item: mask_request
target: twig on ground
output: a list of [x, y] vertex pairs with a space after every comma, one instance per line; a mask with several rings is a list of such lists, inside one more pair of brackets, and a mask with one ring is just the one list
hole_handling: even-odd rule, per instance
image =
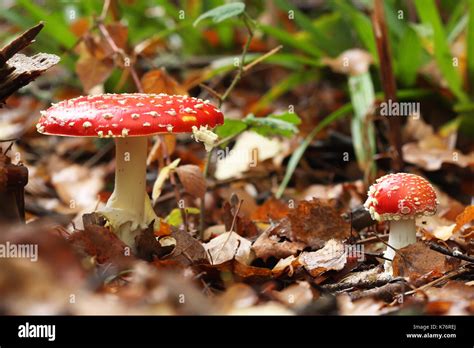
[[416, 292], [423, 291], [430, 287], [437, 285], [445, 281], [463, 274], [466, 273], [473, 272], [473, 270], [466, 267], [462, 267], [460, 268], [452, 271], [439, 278], [436, 279], [422, 286], [412, 290], [404, 293], [404, 296], [415, 294]]
[[393, 282], [388, 283], [380, 287], [375, 288], [367, 290], [360, 290], [349, 293], [351, 300], [356, 300], [365, 297], [373, 297], [387, 301], [391, 301], [397, 295], [398, 295], [404, 291], [408, 285], [405, 281], [397, 278], [397, 280]]
[[474, 257], [463, 254], [463, 253], [456, 249], [452, 250], [437, 244], [433, 242], [429, 242], [429, 247], [433, 250], [441, 253], [445, 255], [460, 259], [471, 263], [474, 263]]
[[376, 287], [380, 287], [386, 284], [402, 281], [404, 281], [404, 279], [400, 277], [394, 278], [385, 274], [381, 272], [380, 276], [375, 279], [367, 279], [359, 281], [349, 282], [342, 282], [334, 284], [326, 284], [321, 287], [332, 292], [342, 291], [343, 290], [347, 290], [353, 288], [372, 289]]

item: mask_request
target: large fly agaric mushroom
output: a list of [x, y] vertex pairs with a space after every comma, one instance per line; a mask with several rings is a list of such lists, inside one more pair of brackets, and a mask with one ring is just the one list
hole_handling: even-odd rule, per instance
[[395, 174], [389, 174], [377, 179], [375, 183], [369, 188], [368, 197], [364, 205], [371, 215], [374, 220], [381, 221], [390, 221], [390, 231], [388, 245], [384, 255], [387, 259], [392, 260], [395, 255], [393, 248], [397, 250], [411, 244], [416, 242], [416, 230], [415, 219], [421, 216], [432, 215], [436, 213], [438, 203], [436, 193], [430, 183], [425, 179], [417, 175], [405, 173], [399, 173]]
[[146, 191], [146, 179], [147, 137], [155, 134], [170, 133], [194, 133], [196, 140], [214, 140], [217, 136], [208, 129], [223, 123], [223, 114], [207, 101], [191, 97], [178, 95], [134, 93], [136, 94], [108, 94], [80, 97], [54, 104], [47, 110], [41, 112], [41, 117], [37, 125], [38, 132], [51, 135], [114, 138], [116, 143], [116, 161], [115, 188], [104, 209], [98, 212], [106, 218], [108, 226], [128, 245], [134, 246], [135, 237], [140, 230], [146, 228], [154, 221], [156, 229], [159, 222]]

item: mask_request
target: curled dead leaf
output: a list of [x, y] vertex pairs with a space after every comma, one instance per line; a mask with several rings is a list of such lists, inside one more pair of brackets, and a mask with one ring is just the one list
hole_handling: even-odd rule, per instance
[[203, 244], [204, 247], [208, 255], [209, 262], [213, 265], [220, 264], [234, 259], [245, 265], [249, 265], [255, 257], [251, 248], [251, 242], [248, 240], [231, 231], [232, 232], [227, 232], [216, 237], [207, 243]]
[[176, 168], [176, 172], [186, 192], [187, 192], [195, 197], [200, 198], [204, 197], [206, 190], [206, 181], [203, 174], [201, 170], [198, 166], [194, 165], [183, 165]]
[[272, 198], [266, 200], [264, 204], [259, 206], [252, 214], [251, 217], [252, 220], [265, 221], [274, 220], [278, 220], [282, 219], [288, 215], [289, 211], [288, 204], [282, 201], [272, 197]]
[[404, 145], [402, 149], [403, 151], [404, 160], [410, 163], [412, 163], [428, 171], [435, 171], [440, 169], [444, 163], [449, 163], [464, 168], [470, 166], [474, 166], [474, 153], [464, 154], [458, 150], [454, 149], [442, 148], [429, 146], [430, 147], [423, 146], [418, 143], [409, 143]]
[[427, 314], [437, 315], [441, 314], [448, 315], [472, 315], [474, 312], [474, 288], [460, 281], [455, 281], [451, 280], [442, 287], [440, 288], [432, 287], [426, 290], [429, 302], [427, 304], [425, 308]]
[[272, 256], [278, 259], [286, 258], [291, 255], [294, 255], [305, 248], [305, 244], [300, 242], [292, 242], [285, 240], [281, 241], [279, 236], [271, 233], [272, 229], [268, 229], [262, 233], [253, 244], [252, 248], [254, 251], [257, 258], [261, 258], [265, 260]]
[[347, 258], [344, 245], [342, 242], [335, 240], [329, 240], [323, 248], [314, 252], [303, 252], [299, 257], [299, 261], [312, 276], [316, 277], [325, 272], [332, 270], [342, 270], [346, 264]]
[[273, 291], [272, 294], [276, 299], [291, 308], [301, 308], [307, 305], [313, 301], [314, 297], [313, 291], [310, 284], [306, 281], [298, 281], [298, 282], [289, 286], [281, 291]]
[[456, 220], [456, 224], [453, 232], [456, 232], [460, 230], [465, 225], [474, 221], [474, 205], [469, 205], [471, 206], [466, 207], [463, 212], [459, 215], [457, 216]]
[[394, 276], [408, 277], [412, 282], [418, 286], [437, 278], [448, 272], [453, 270], [460, 265], [460, 260], [455, 258], [444, 255], [431, 249], [422, 242], [417, 242], [406, 247], [399, 249], [393, 260], [393, 272]]
[[143, 89], [145, 93], [166, 93], [172, 95], [186, 95], [187, 91], [173, 78], [163, 69], [156, 69], [148, 72], [143, 76], [141, 80]]
[[301, 201], [295, 209], [289, 213], [289, 218], [291, 225], [291, 229], [289, 233], [289, 238], [293, 241], [299, 241], [313, 248], [320, 248], [324, 246], [326, 242], [331, 239], [344, 240], [350, 237], [350, 224], [343, 220], [331, 201], [313, 199], [312, 201]]

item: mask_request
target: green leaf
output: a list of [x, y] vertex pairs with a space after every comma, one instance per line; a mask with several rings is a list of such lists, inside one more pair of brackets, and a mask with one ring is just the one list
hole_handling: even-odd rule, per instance
[[300, 118], [295, 114], [286, 113], [281, 115], [272, 115], [265, 117], [255, 117], [252, 113], [242, 120], [248, 125], [250, 130], [254, 131], [263, 136], [267, 137], [281, 135], [281, 136], [290, 137], [295, 134], [300, 130], [295, 126], [301, 122]]
[[53, 39], [61, 44], [67, 48], [69, 48], [73, 46], [77, 40], [73, 33], [70, 30], [68, 26], [62, 18], [62, 14], [54, 11], [51, 15], [41, 7], [34, 2], [27, 0], [18, 0], [18, 4], [19, 4], [27, 10], [29, 15], [38, 21], [44, 21], [45, 25], [43, 31], [49, 34]]
[[334, 56], [337, 52], [334, 47], [332, 40], [327, 37], [325, 33], [318, 29], [307, 16], [285, 0], [274, 0], [277, 6], [286, 11], [293, 11], [294, 15], [294, 19], [297, 24], [306, 31], [311, 34], [313, 42], [327, 55]]
[[[313, 129], [293, 153], [287, 165], [285, 175], [280, 185], [276, 194], [276, 198], [281, 198], [291, 178], [306, 150], [316, 135], [326, 127], [332, 123], [340, 119], [350, 113], [353, 110], [352, 103], [347, 103], [326, 117], [317, 125]], [[405, 90], [398, 90], [397, 96], [400, 100], [411, 99], [416, 99], [428, 96], [431, 92], [429, 90], [415, 89], [409, 89]], [[383, 93], [378, 93], [376, 96], [377, 100], [383, 97]]]
[[317, 71], [312, 70], [310, 71], [298, 71], [291, 74], [276, 84], [264, 95], [261, 98], [255, 107], [254, 106], [253, 112], [256, 112], [267, 106], [277, 98], [293, 89], [297, 86], [302, 85], [310, 81], [314, 81], [318, 79]]
[[298, 49], [314, 57], [320, 57], [324, 55], [322, 51], [309, 40], [303, 40], [296, 35], [290, 34], [286, 31], [279, 28], [268, 25], [259, 24], [258, 27], [261, 30], [266, 34], [273, 37], [286, 46]]
[[223, 139], [234, 136], [244, 131], [247, 127], [246, 123], [245, 122], [241, 120], [231, 119], [225, 119], [224, 124], [215, 128], [214, 132], [222, 139]]
[[365, 15], [356, 9], [348, 2], [344, 0], [340, 0], [335, 2], [336, 6], [342, 13], [347, 15], [352, 23], [351, 23], [357, 33], [360, 40], [363, 44], [365, 48], [369, 51], [375, 60], [379, 59], [378, 58], [378, 54], [376, 48], [375, 38], [373, 32], [371, 20]]
[[407, 86], [412, 86], [415, 82], [418, 70], [422, 62], [422, 47], [416, 31], [412, 27], [407, 27], [402, 40], [400, 41], [397, 52], [393, 52], [396, 54], [397, 70], [397, 75], [403, 84]]
[[354, 114], [351, 121], [351, 133], [357, 160], [359, 167], [365, 174], [374, 173], [376, 169], [373, 157], [376, 151], [375, 136], [375, 131], [373, 123], [369, 116], [374, 105], [375, 99], [374, 89], [370, 73], [368, 72], [354, 76], [350, 76], [348, 82], [352, 105], [354, 110]]
[[212, 18], [214, 23], [218, 23], [224, 21], [224, 20], [232, 17], [237, 16], [243, 13], [245, 9], [245, 4], [240, 2], [234, 2], [217, 7], [200, 15], [194, 22], [193, 25], [196, 26], [200, 22], [205, 19]]
[[467, 57], [466, 62], [467, 60], [468, 79], [470, 86], [469, 86], [471, 91], [474, 90], [474, 85], [473, 87], [474, 81], [474, 0], [468, 0], [469, 8], [469, 18], [467, 30], [466, 44], [467, 46]]
[[[165, 219], [165, 222], [172, 226], [177, 227], [178, 227], [183, 224], [182, 216], [181, 215], [181, 210], [178, 208], [174, 208], [170, 213]], [[186, 207], [185, 210], [186, 214], [192, 214], [197, 215], [201, 212], [198, 208], [192, 207]]]
[[434, 49], [434, 55], [437, 65], [440, 70], [450, 89], [453, 93], [461, 102], [465, 102], [469, 99], [463, 90], [461, 78], [459, 72], [454, 68], [450, 49], [444, 29], [434, 0], [415, 0], [415, 6], [422, 23], [431, 26], [433, 31]]
[[301, 119], [296, 113], [292, 112], [285, 112], [287, 113], [279, 114], [271, 114], [266, 117], [277, 119], [295, 125], [300, 125], [301, 123]]

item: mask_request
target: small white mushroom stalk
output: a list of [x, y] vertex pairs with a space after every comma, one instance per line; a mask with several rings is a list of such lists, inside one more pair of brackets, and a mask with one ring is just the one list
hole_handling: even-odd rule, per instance
[[388, 246], [384, 254], [384, 257], [390, 260], [394, 258], [396, 253], [394, 249], [400, 249], [416, 242], [416, 225], [414, 219], [407, 219], [403, 220], [394, 220], [390, 221], [390, 231], [388, 243]]
[[127, 137], [125, 138], [116, 138], [116, 160], [115, 183], [114, 191], [109, 199], [105, 208], [97, 213], [102, 215], [107, 219], [107, 223], [124, 243], [133, 247], [135, 244], [135, 239], [141, 230], [145, 229], [154, 221], [155, 228], [159, 228], [159, 220], [153, 209], [149, 198], [146, 192], [146, 170], [147, 148], [147, 137]]

